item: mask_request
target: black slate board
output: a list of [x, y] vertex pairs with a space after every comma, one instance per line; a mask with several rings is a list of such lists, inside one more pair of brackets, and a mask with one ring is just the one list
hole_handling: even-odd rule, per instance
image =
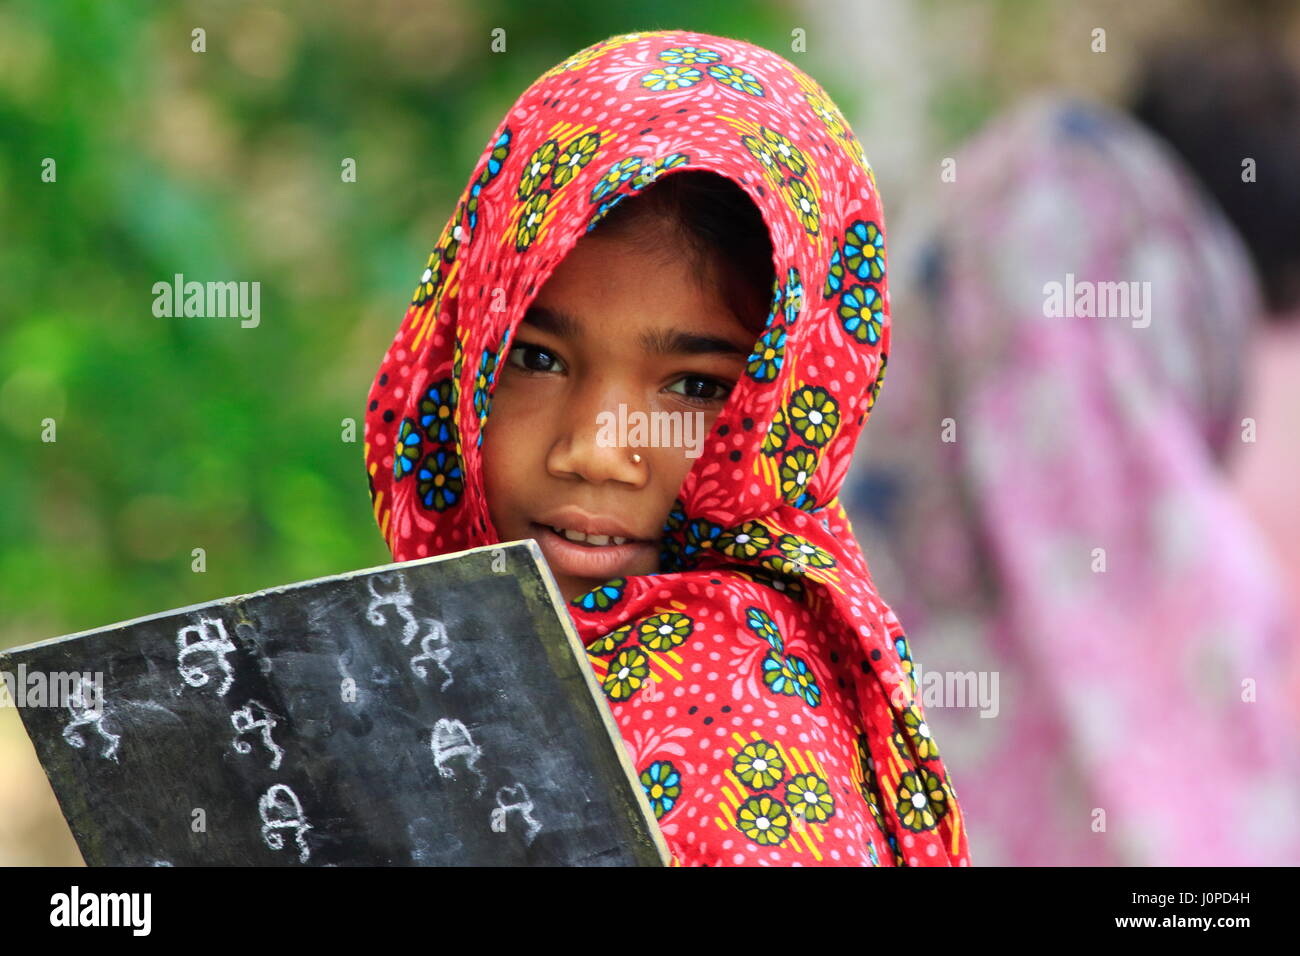
[[91, 696], [59, 707], [22, 707], [21, 716], [88, 865], [665, 865], [670, 857], [555, 583], [535, 542], [528, 540], [334, 576], [198, 605], [0, 653], [0, 672], [102, 672], [102, 705]]

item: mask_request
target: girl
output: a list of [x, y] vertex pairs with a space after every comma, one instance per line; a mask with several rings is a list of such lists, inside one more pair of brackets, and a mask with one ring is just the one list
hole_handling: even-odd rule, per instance
[[[497, 128], [435, 249], [370, 394], [365, 452], [376, 518], [396, 561], [522, 538], [536, 538], [556, 576], [676, 864], [969, 865], [961, 808], [915, 694], [910, 655], [900, 623], [877, 594], [836, 494], [880, 386], [890, 339], [883, 220], [873, 174], [843, 116], [816, 82], [771, 52], [741, 42], [682, 30], [613, 36], [557, 65], [526, 90]], [[702, 447], [610, 439], [608, 422], [641, 414], [702, 420]]]

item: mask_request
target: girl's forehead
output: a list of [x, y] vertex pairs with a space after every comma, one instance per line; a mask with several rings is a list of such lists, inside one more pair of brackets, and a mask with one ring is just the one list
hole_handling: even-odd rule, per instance
[[522, 322], [568, 338], [595, 332], [609, 336], [630, 332], [630, 325], [670, 325], [727, 335], [738, 335], [750, 343], [762, 326], [767, 309], [766, 298], [746, 279], [709, 252], [697, 253], [679, 245], [647, 248], [642, 237], [621, 234], [613, 237], [589, 237], [579, 241], [552, 273], [522, 317]]
[[593, 345], [609, 355], [620, 354], [630, 350], [639, 351], [653, 357], [687, 356], [744, 358], [751, 352], [753, 337], [723, 305], [715, 304], [710, 308], [669, 307], [650, 311], [634, 308], [622, 309], [616, 302], [607, 307], [593, 312], [572, 312], [559, 305], [533, 305], [524, 315], [523, 324], [529, 330], [539, 330], [564, 341]]

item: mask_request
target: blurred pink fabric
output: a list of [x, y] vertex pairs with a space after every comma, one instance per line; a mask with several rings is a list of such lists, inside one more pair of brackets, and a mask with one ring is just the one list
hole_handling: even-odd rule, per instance
[[[1281, 566], [1294, 617], [1300, 617], [1300, 499], [1295, 486], [1300, 477], [1300, 309], [1284, 321], [1264, 326], [1253, 338], [1247, 365], [1250, 373], [1242, 406], [1243, 416], [1251, 416], [1259, 426], [1255, 444], [1238, 449], [1229, 462], [1229, 476], [1236, 492]], [[1296, 707], [1295, 723], [1300, 726], [1300, 660], [1292, 675], [1292, 697]]]
[[[923, 700], [967, 811], [972, 851], [987, 865], [1267, 865], [1300, 863], [1295, 619], [1273, 557], [1224, 476], [1223, 457], [1251, 454], [1242, 439], [1241, 378], [1250, 329], [1261, 308], [1251, 265], [1235, 234], [1164, 145], [1130, 119], [1089, 104], [1042, 97], [995, 123], [956, 156], [956, 182], [936, 183], [935, 212], [924, 230], [895, 229], [894, 268], [919, 265], [919, 275], [895, 274], [895, 367], [845, 487], [845, 502], [881, 590], [892, 594], [918, 659], [932, 672], [984, 672], [998, 676], [996, 710]], [[1147, 316], [1049, 317], [1045, 312], [1047, 283], [1065, 283], [1148, 282]]]

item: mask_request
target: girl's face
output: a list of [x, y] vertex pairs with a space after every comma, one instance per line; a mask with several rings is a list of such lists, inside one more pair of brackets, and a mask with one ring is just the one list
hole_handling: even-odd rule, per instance
[[[688, 258], [663, 253], [678, 246], [668, 240], [648, 256], [644, 240], [596, 233], [582, 238], [543, 286], [517, 329], [498, 378], [484, 437], [483, 458], [490, 517], [503, 541], [536, 538], [568, 601], [614, 577], [658, 572], [660, 531], [698, 451], [741, 374], [763, 323], [766, 307], [742, 279], [711, 262], [712, 281], [699, 281]], [[678, 420], [682, 427], [663, 434], [683, 438], [670, 447], [630, 445], [616, 424], [623, 419], [630, 433], [637, 418], [645, 418], [649, 443], [654, 412], [660, 422]], [[569, 540], [551, 528], [628, 538], [622, 545], [599, 536], [591, 543]], [[748, 319], [749, 329], [733, 313], [732, 306]]]

